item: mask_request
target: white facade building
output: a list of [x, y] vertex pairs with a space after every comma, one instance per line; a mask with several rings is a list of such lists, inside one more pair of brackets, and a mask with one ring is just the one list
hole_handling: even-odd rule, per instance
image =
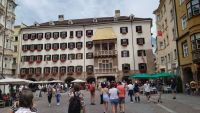
[[118, 80], [124, 79], [131, 75], [135, 73], [144, 72], [152, 73], [153, 59], [152, 55], [151, 34], [151, 27], [152, 19], [148, 18], [135, 18], [133, 15], [129, 16], [120, 16], [119, 10], [115, 10], [117, 11], [114, 17], [89, 18], [84, 19], [64, 20], [64, 15], [59, 15], [58, 21], [52, 21], [31, 26], [22, 29], [20, 34], [21, 44], [21, 62], [19, 66], [19, 75], [23, 78], [40, 80], [59, 79], [69, 81], [74, 78], [78, 78], [90, 81], [95, 79], [99, 81], [108, 80]]
[[[0, 0], [0, 74], [2, 74], [2, 59], [4, 56], [3, 63], [3, 72], [4, 76], [13, 76], [13, 71], [14, 71], [12, 66], [13, 62], [13, 36], [14, 30], [13, 32], [14, 27], [15, 17], [15, 9], [16, 5], [15, 0]], [[4, 53], [3, 50], [3, 44], [4, 46]], [[7, 12], [6, 10], [7, 8]], [[4, 36], [5, 34], [5, 38]]]

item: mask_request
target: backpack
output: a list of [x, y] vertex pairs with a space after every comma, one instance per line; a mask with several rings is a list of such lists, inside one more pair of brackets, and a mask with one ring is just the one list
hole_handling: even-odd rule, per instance
[[80, 113], [81, 111], [81, 101], [79, 95], [76, 95], [74, 92], [74, 96], [70, 98], [69, 103], [68, 113]]

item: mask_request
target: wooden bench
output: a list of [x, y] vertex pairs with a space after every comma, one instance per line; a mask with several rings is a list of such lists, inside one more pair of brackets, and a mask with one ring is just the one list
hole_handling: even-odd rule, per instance
[[0, 108], [4, 108], [5, 106], [5, 102], [2, 100], [0, 100]]

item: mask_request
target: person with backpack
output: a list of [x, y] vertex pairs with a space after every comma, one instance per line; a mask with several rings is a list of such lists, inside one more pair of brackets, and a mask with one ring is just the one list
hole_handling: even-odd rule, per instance
[[89, 89], [91, 97], [91, 105], [95, 105], [95, 83], [93, 81], [90, 85], [89, 83]]
[[77, 84], [75, 84], [73, 90], [69, 95], [70, 97], [69, 102], [68, 113], [85, 113], [85, 108], [84, 97], [83, 99], [84, 95], [80, 92], [80, 86]]
[[157, 101], [158, 103], [162, 103], [161, 94], [162, 96], [163, 88], [163, 84], [161, 80], [159, 79], [157, 79], [156, 87], [157, 91], [158, 98]]

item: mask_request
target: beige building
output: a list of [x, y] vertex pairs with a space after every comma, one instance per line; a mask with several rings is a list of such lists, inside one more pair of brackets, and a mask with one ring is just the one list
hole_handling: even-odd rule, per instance
[[176, 33], [175, 20], [175, 16], [174, 5], [173, 0], [160, 0], [160, 3], [158, 7], [153, 13], [155, 14], [156, 18], [157, 36], [157, 47], [156, 56], [157, 72], [176, 72], [176, 70], [178, 66], [178, 62], [176, 44]]
[[[13, 64], [13, 49], [12, 39], [14, 31], [13, 32], [14, 27], [13, 27], [15, 20], [15, 9], [16, 5], [15, 0], [0, 0], [0, 74], [2, 74], [2, 70], [3, 68], [3, 72], [4, 76], [12, 76], [14, 75]], [[4, 50], [3, 48], [4, 45]], [[2, 63], [3, 61], [3, 65]]]
[[82, 79], [89, 81], [93, 80], [102, 81], [109, 80], [107, 81], [116, 80], [127, 79], [131, 75], [138, 73], [153, 73], [153, 57], [151, 41], [151, 32], [152, 18], [138, 18], [133, 15], [127, 16], [120, 16], [120, 12], [118, 9], [113, 17], [86, 18], [82, 19], [64, 20], [64, 15], [59, 15], [58, 21], [52, 21], [39, 24], [35, 23], [33, 26], [29, 26], [21, 29], [20, 36], [21, 41], [20, 46], [20, 53], [21, 61], [19, 67], [19, 74], [21, 78], [40, 80], [44, 80], [59, 79], [68, 82], [73, 79], [77, 78]]

